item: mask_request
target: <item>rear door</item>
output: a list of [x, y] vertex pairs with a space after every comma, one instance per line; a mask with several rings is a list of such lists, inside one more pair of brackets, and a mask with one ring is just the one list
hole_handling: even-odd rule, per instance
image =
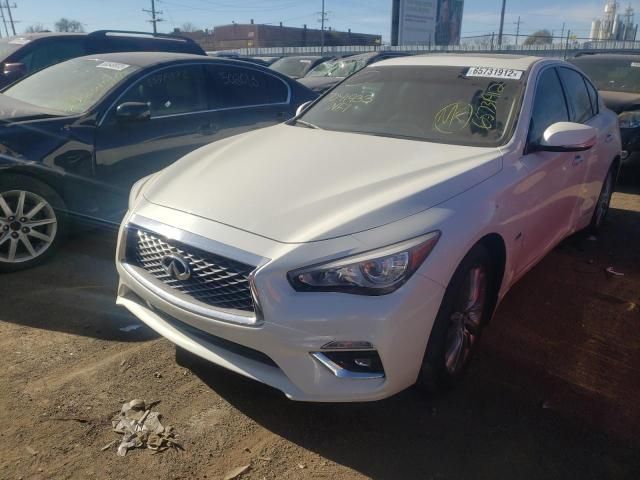
[[219, 112], [218, 121], [216, 126], [218, 138], [233, 136], [244, 132], [277, 124], [282, 122], [293, 116], [294, 112], [291, 103], [291, 90], [288, 84], [277, 76], [263, 70], [241, 65], [228, 63], [212, 63], [205, 66], [205, 83], [210, 106]]
[[[97, 129], [96, 142], [96, 156], [97, 174], [101, 180], [128, 190], [135, 181], [144, 176], [160, 170], [195, 149], [213, 140], [215, 136], [216, 113], [210, 111], [205, 93], [203, 68], [202, 64], [179, 64], [156, 70], [133, 82], [125, 92], [112, 106]], [[116, 107], [126, 102], [144, 102], [150, 107], [151, 118], [147, 120], [123, 122], [117, 118]]]

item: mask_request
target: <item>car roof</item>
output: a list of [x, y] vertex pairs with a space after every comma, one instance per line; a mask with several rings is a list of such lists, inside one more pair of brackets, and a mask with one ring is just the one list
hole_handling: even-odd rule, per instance
[[534, 64], [542, 60], [540, 57], [512, 55], [461, 54], [455, 54], [451, 55], [443, 54], [426, 54], [422, 55], [407, 56], [384, 60], [376, 63], [375, 67], [382, 66], [449, 66], [456, 67], [473, 66], [493, 68], [506, 68], [520, 70], [527, 70]]
[[300, 56], [288, 56], [279, 58], [279, 60], [293, 59], [302, 60], [311, 60], [327, 58], [328, 57], [323, 56], [307, 55], [302, 55]]
[[596, 60], [608, 59], [636, 61], [640, 58], [640, 54], [625, 54], [603, 53], [585, 53], [572, 58], [568, 59], [568, 61], [577, 60], [598, 61]]
[[160, 52], [141, 51], [139, 52], [123, 52], [96, 54], [80, 57], [82, 59], [97, 59], [105, 61], [121, 63], [138, 66], [144, 68], [151, 66], [170, 62], [191, 60], [199, 62], [226, 63], [236, 65], [257, 65], [244, 61], [221, 57], [213, 57], [202, 55], [184, 53]]

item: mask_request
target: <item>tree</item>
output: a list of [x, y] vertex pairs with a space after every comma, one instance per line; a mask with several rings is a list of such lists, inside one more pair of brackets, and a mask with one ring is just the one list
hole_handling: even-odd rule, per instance
[[34, 24], [29, 26], [25, 29], [24, 33], [32, 33], [45, 32], [47, 31], [44, 26], [40, 23], [36, 23]]
[[548, 30], [544, 29], [535, 32], [531, 35], [524, 41], [524, 45], [535, 45], [552, 44], [553, 40], [552, 33]]
[[180, 30], [182, 32], [195, 32], [199, 30], [197, 26], [190, 22], [186, 22], [181, 25]]
[[58, 32], [84, 32], [84, 29], [82, 23], [76, 20], [71, 20], [66, 18], [62, 18], [55, 23], [55, 30]]

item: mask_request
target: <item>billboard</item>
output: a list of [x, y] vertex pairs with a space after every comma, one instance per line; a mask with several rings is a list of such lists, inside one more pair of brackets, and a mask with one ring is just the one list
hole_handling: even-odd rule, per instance
[[419, 44], [423, 45], [434, 43], [441, 45], [459, 44], [462, 22], [464, 0], [394, 0], [392, 14], [392, 45], [414, 45]]
[[464, 0], [439, 0], [438, 13], [437, 15], [435, 40], [438, 45], [451, 45], [460, 43], [462, 21], [464, 6]]
[[434, 42], [436, 25], [437, 6], [438, 0], [399, 0], [398, 4], [397, 19], [397, 43], [401, 45], [429, 44]]

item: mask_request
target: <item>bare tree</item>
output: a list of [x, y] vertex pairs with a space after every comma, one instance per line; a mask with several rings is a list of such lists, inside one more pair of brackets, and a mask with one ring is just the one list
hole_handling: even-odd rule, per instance
[[180, 30], [182, 32], [195, 32], [199, 30], [199, 28], [194, 24], [190, 22], [186, 22], [181, 25]]
[[55, 23], [55, 30], [58, 32], [84, 32], [84, 29], [82, 23], [76, 20], [71, 20], [66, 18], [62, 18]]
[[25, 28], [24, 33], [33, 33], [44, 32], [49, 31], [40, 23], [36, 23], [34, 24], [29, 26]]
[[525, 45], [532, 45], [553, 44], [553, 38], [552, 33], [548, 30], [544, 29], [535, 32], [527, 38], [524, 42]]

